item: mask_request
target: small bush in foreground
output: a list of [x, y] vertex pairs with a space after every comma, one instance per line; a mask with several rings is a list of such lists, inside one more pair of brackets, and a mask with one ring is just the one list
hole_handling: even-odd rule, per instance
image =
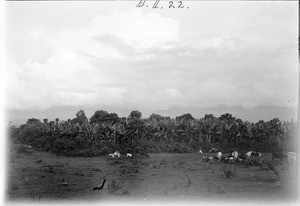
[[111, 180], [113, 181], [109, 184], [108, 185], [108, 192], [112, 194], [114, 194], [118, 192], [123, 186], [120, 185], [120, 182], [117, 183], [115, 180]]
[[235, 176], [235, 172], [230, 168], [228, 168], [224, 166], [221, 168], [221, 170], [223, 173], [224, 177], [228, 179], [234, 176]]

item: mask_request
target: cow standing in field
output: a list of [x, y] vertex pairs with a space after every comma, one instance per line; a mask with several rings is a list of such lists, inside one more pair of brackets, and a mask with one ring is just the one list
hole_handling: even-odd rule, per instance
[[206, 162], [216, 160], [218, 164], [220, 162], [222, 154], [223, 153], [219, 152], [213, 156], [203, 156], [203, 162]]
[[228, 156], [224, 157], [221, 158], [221, 160], [222, 162], [227, 163], [233, 163], [238, 161], [238, 153], [239, 152], [235, 151], [233, 152]]
[[238, 153], [237, 151], [233, 151], [235, 152], [231, 152], [233, 153], [231, 154], [234, 159], [236, 160], [237, 159], [239, 154]]
[[114, 158], [114, 154], [109, 154], [107, 155], [111, 158]]
[[294, 152], [288, 152], [287, 155], [289, 164], [291, 160], [297, 161], [296, 160], [296, 153]]
[[217, 152], [217, 154], [216, 154], [214, 159], [218, 160], [217, 161], [217, 163], [220, 163], [222, 154], [222, 152]]
[[204, 156], [203, 158], [203, 162], [207, 162], [211, 160], [212, 162], [213, 158], [214, 157], [209, 156], [211, 157]]
[[108, 154], [109, 157], [114, 158], [120, 158], [121, 156], [120, 152], [118, 151], [116, 151], [112, 154]]
[[119, 151], [115, 151], [114, 154], [115, 157], [120, 158], [121, 156], [121, 155]]
[[232, 152], [230, 156], [228, 156], [229, 161], [232, 162], [237, 162], [238, 160], [238, 153], [239, 152], [236, 151]]
[[245, 154], [246, 158], [246, 161], [249, 162], [259, 163], [259, 158], [262, 154], [260, 152], [254, 151], [250, 151]]

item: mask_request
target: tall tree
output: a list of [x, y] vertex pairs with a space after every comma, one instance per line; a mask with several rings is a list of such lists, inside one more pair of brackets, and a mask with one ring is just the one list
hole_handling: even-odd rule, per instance
[[107, 111], [103, 110], [98, 110], [98, 112], [97, 110], [91, 118], [90, 117], [90, 122], [93, 123], [99, 123], [106, 122], [115, 123], [120, 121], [118, 115], [115, 113], [108, 113]]
[[34, 118], [29, 118], [31, 119], [28, 119], [26, 123], [29, 124], [38, 124], [42, 122], [38, 119]]
[[194, 120], [193, 116], [189, 113], [176, 117], [176, 121], [185, 121]]
[[140, 119], [142, 117], [142, 113], [140, 111], [136, 110], [135, 110], [131, 112], [129, 116], [129, 118], [133, 118]]
[[76, 113], [76, 117], [73, 119], [72, 120], [73, 123], [76, 123], [83, 124], [88, 122], [88, 119], [85, 114], [84, 110], [80, 110]]
[[152, 121], [159, 121], [164, 119], [164, 117], [158, 114], [154, 114], [154, 113], [150, 115], [149, 119]]

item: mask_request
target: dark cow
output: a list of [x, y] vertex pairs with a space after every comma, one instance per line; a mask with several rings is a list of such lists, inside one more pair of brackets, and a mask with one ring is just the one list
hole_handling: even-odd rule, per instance
[[246, 158], [247, 163], [248, 162], [259, 163], [259, 158], [262, 154], [260, 152], [254, 151], [250, 151], [245, 154]]

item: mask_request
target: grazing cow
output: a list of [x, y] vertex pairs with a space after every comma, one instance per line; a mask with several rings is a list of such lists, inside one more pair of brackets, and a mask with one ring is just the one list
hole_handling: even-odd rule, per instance
[[207, 162], [214, 159], [212, 158], [214, 157], [209, 156], [211, 157], [206, 157], [205, 155], [203, 158], [203, 162]]
[[120, 158], [121, 156], [120, 152], [119, 151], [115, 151], [114, 153], [114, 157]]
[[250, 156], [259, 157], [262, 155], [260, 152], [254, 151], [250, 154], [252, 155]]
[[237, 160], [233, 157], [235, 156], [230, 155], [229, 156], [223, 157], [221, 159], [222, 162], [227, 163], [232, 163], [236, 161]]
[[251, 155], [252, 151], [250, 151], [245, 154], [246, 159], [250, 159], [251, 157]]
[[291, 159], [295, 161], [296, 161], [296, 153], [294, 152], [288, 152], [287, 154], [289, 164], [291, 160]]
[[223, 153], [219, 152], [213, 156], [206, 157], [208, 156], [203, 156], [203, 162], [208, 162], [210, 160], [214, 160], [214, 159], [218, 161], [216, 162], [220, 162], [222, 154]]
[[246, 160], [245, 159], [238, 157], [236, 161], [240, 163], [242, 163]]
[[114, 158], [114, 154], [108, 154], [109, 157]]
[[233, 152], [228, 156], [222, 159], [223, 160], [225, 160], [225, 162], [231, 162], [231, 163], [239, 161], [238, 160], [238, 153], [239, 152], [235, 151]]
[[259, 158], [262, 154], [260, 152], [254, 151], [250, 151], [245, 154], [246, 157], [246, 161], [249, 162], [253, 161], [254, 162], [259, 163]]
[[219, 164], [220, 160], [221, 161], [222, 152], [217, 152], [216, 156], [215, 154], [215, 158]]
[[231, 155], [228, 159], [230, 160], [228, 161], [232, 163], [235, 162], [235, 158], [232, 156]]
[[237, 151], [233, 151], [235, 152], [231, 152], [233, 153], [231, 155], [234, 157], [235, 161], [238, 157], [238, 152]]
[[222, 155], [222, 152], [217, 152], [216, 157], [216, 158], [220, 159]]
[[246, 158], [251, 158], [253, 156], [257, 156], [258, 157], [262, 155], [260, 152], [254, 151], [250, 151], [245, 154], [246, 156]]
[[108, 154], [109, 157], [114, 158], [120, 158], [121, 156], [120, 152], [116, 151], [112, 154]]
[[132, 154], [130, 153], [128, 153], [127, 152], [126, 157], [131, 158], [132, 158]]

